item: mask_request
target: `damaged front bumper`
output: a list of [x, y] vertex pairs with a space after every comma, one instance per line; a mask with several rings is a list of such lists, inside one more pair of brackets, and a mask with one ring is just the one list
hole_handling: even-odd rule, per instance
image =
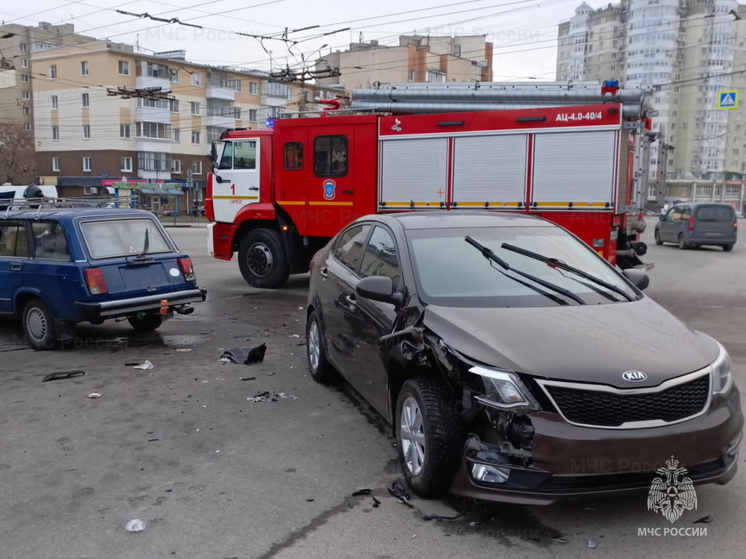
[[[574, 426], [567, 423], [557, 413], [539, 412], [529, 415], [533, 431], [533, 444], [531, 450], [518, 450], [505, 443], [489, 443], [475, 434], [470, 435], [464, 448], [461, 466], [452, 483], [451, 493], [468, 498], [533, 505], [547, 505], [563, 499], [615, 494], [649, 489], [658, 469], [672, 456], [688, 471], [687, 475], [696, 484], [712, 483], [725, 484], [735, 476], [743, 423], [738, 392], [734, 390], [729, 394], [714, 398], [707, 413], [692, 420], [672, 425], [643, 429], [627, 429], [615, 430]], [[494, 433], [486, 433], [484, 438], [494, 438]]]

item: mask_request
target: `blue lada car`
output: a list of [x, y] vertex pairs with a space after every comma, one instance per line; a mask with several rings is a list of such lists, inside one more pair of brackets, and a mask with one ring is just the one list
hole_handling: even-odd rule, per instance
[[175, 314], [188, 314], [194, 311], [190, 304], [206, 300], [206, 290], [198, 287], [191, 259], [179, 250], [164, 228], [151, 212], [139, 210], [70, 208], [66, 209], [10, 209], [0, 213], [0, 315], [9, 315], [21, 320], [28, 342], [37, 349], [50, 349], [75, 336], [75, 324], [86, 321], [97, 325], [108, 319], [126, 318], [136, 330], [153, 330]]

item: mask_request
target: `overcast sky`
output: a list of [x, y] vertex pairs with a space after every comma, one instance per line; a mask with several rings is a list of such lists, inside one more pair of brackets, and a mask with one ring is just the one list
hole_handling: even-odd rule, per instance
[[[320, 53], [346, 48], [351, 41], [378, 39], [382, 44], [394, 44], [399, 33], [414, 33], [438, 35], [463, 34], [484, 34], [495, 44], [494, 75], [496, 81], [511, 81], [532, 77], [553, 81], [555, 74], [557, 24], [570, 18], [581, 0], [436, 0], [368, 0], [328, 1], [290, 0], [181, 0], [183, 6], [178, 5], [179, 0], [32, 0], [17, 3], [6, 0], [0, 8], [0, 17], [6, 23], [35, 25], [40, 21], [59, 23], [74, 23], [76, 32], [133, 44], [138, 42], [143, 52], [184, 49], [188, 60], [209, 64], [269, 69], [269, 56], [256, 40], [233, 32], [267, 36], [315, 25], [321, 27], [289, 34], [289, 38], [301, 41], [293, 49], [294, 57], [289, 55], [284, 42], [266, 39], [263, 44], [272, 54], [275, 66], [298, 66], [301, 53], [311, 61]], [[117, 13], [117, 9], [136, 14], [146, 13], [163, 18], [178, 18], [181, 22], [200, 25], [203, 29], [154, 21]], [[606, 4], [602, 2], [590, 2], [595, 8]], [[349, 27], [348, 31], [334, 32]]]

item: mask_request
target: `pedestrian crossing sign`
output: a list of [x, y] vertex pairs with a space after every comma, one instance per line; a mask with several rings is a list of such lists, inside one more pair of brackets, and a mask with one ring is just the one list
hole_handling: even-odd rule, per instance
[[721, 110], [736, 109], [738, 106], [738, 90], [729, 90], [727, 91], [722, 91], [718, 92], [718, 98], [717, 109]]

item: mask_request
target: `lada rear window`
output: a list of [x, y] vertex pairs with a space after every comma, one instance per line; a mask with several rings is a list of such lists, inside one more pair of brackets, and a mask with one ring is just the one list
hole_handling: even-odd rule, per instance
[[167, 240], [152, 220], [148, 219], [119, 219], [82, 222], [80, 226], [90, 254], [93, 259], [99, 259], [128, 256], [136, 256], [143, 253], [146, 247], [145, 242], [147, 232], [148, 241], [147, 254], [167, 253], [173, 251]]

